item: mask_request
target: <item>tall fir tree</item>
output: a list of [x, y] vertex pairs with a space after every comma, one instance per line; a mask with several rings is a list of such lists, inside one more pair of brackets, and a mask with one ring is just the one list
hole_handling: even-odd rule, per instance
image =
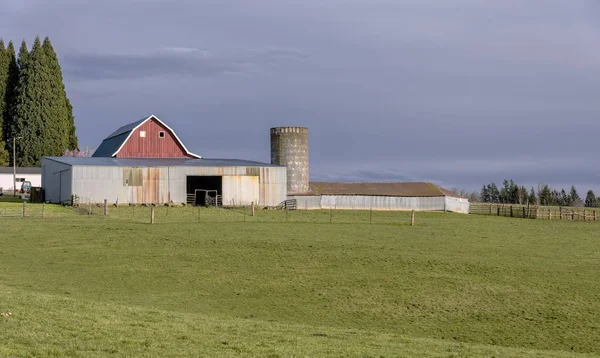
[[18, 61], [20, 69], [19, 83], [17, 88], [13, 113], [12, 133], [19, 138], [16, 143], [17, 162], [18, 166], [39, 166], [47, 142], [45, 134], [47, 133], [44, 124], [44, 92], [47, 88], [47, 74], [44, 67], [45, 57], [39, 38], [36, 39], [30, 53], [27, 51], [26, 42], [22, 42]]
[[67, 104], [67, 112], [69, 117], [68, 120], [69, 137], [68, 144], [68, 149], [71, 150], [79, 150], [78, 141], [78, 139], [76, 135], [76, 129], [74, 121], [73, 108], [70, 101], [67, 96], [66, 100]]
[[62, 72], [57, 55], [53, 48], [50, 40], [47, 36], [43, 42], [42, 47], [46, 56], [47, 66], [48, 68], [54, 107], [55, 107], [54, 115], [53, 119], [60, 130], [60, 135], [61, 151], [58, 155], [67, 149], [71, 150], [78, 149], [77, 138], [75, 133], [74, 118], [70, 101], [67, 96], [63, 79]]
[[72, 149], [77, 146], [72, 114], [72, 108], [67, 98], [60, 68], [57, 57], [48, 38], [46, 38], [43, 45], [37, 37], [29, 53], [25, 42], [22, 43], [18, 59], [20, 74], [13, 109], [13, 122], [11, 130], [19, 138], [16, 145], [17, 161], [20, 166], [40, 166], [41, 156], [60, 156], [67, 149]]
[[594, 190], [589, 190], [587, 193], [585, 201], [585, 207], [596, 207], [597, 205], [597, 199], [593, 191]]
[[6, 112], [9, 104], [6, 92], [8, 86], [9, 70], [9, 58], [8, 51], [6, 48], [2, 39], [0, 39], [0, 166], [7, 166], [9, 162], [9, 157], [5, 141], [6, 136], [4, 131]]
[[581, 198], [580, 198], [576, 189], [572, 184], [570, 191], [569, 198], [570, 196], [570, 205], [575, 206], [581, 206], [582, 202]]
[[12, 137], [11, 129], [13, 120], [11, 115], [15, 100], [15, 93], [19, 78], [19, 69], [15, 54], [15, 49], [13, 43], [9, 42], [8, 46], [2, 53], [0, 63], [0, 71], [2, 79], [0, 79], [1, 86], [0, 91], [0, 163], [4, 164], [5, 160], [9, 165], [12, 161], [10, 141]]

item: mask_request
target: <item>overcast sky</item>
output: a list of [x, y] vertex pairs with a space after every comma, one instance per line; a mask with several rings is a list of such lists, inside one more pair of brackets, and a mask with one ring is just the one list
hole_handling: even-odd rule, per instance
[[600, 167], [597, 153], [600, 136], [600, 3], [596, 0], [93, 0], [3, 0], [0, 9], [0, 37], [18, 42], [25, 38], [30, 46], [36, 35], [50, 37], [61, 61], [67, 91], [74, 107], [79, 145], [97, 147], [103, 138], [121, 125], [154, 114], [172, 126], [190, 150], [205, 157], [234, 158], [269, 161], [269, 127], [291, 125], [309, 127], [311, 180], [378, 181], [429, 180], [452, 188], [479, 189], [483, 183], [510, 178], [529, 187], [543, 181], [558, 188], [575, 184], [581, 192], [593, 187], [600, 195]]

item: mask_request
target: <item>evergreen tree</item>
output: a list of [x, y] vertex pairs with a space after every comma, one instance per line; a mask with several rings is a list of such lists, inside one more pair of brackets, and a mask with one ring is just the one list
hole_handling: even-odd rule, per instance
[[[14, 107], [16, 86], [18, 85], [19, 75], [19, 70], [15, 55], [15, 49], [13, 43], [9, 42], [8, 47], [4, 50], [0, 56], [0, 86], [0, 164], [7, 162], [8, 165], [12, 160], [11, 152], [12, 146], [9, 146], [10, 140], [12, 136], [11, 128], [12, 122], [11, 109]], [[2, 48], [4, 47], [2, 42]]]
[[54, 109], [51, 115], [51, 119], [58, 132], [56, 134], [57, 138], [55, 138], [56, 142], [60, 149], [53, 153], [58, 156], [67, 149], [78, 149], [77, 138], [75, 132], [74, 120], [71, 103], [67, 97], [62, 75], [62, 71], [59, 63], [58, 58], [48, 37], [45, 37], [42, 47], [46, 56], [46, 65], [48, 70], [51, 87], [51, 99]]
[[537, 203], [537, 198], [533, 186], [530, 191], [528, 201], [530, 205], [536, 205]]
[[79, 150], [78, 141], [78, 139], [76, 135], [76, 128], [74, 122], [73, 108], [69, 99], [67, 98], [66, 98], [68, 118], [69, 139], [68, 140], [68, 149], [73, 150]]
[[9, 161], [8, 151], [6, 149], [6, 145], [5, 140], [6, 136], [4, 131], [6, 112], [7, 107], [8, 109], [8, 99], [6, 95], [6, 91], [8, 87], [9, 73], [9, 65], [10, 67], [8, 51], [5, 47], [3, 40], [0, 38], [0, 166], [7, 166]]
[[570, 205], [575, 206], [580, 206], [582, 202], [582, 201], [577, 192], [577, 191], [574, 186], [571, 186], [570, 195], [569, 193], [570, 201]]
[[519, 188], [517, 184], [511, 179], [509, 183], [510, 187], [509, 196], [509, 203], [515, 204], [519, 203]]
[[596, 207], [597, 205], [597, 200], [593, 190], [589, 190], [587, 193], [585, 201], [585, 207]]
[[480, 196], [482, 202], [487, 203], [491, 202], [491, 199], [489, 191], [487, 186], [485, 185], [484, 185], [481, 191]]
[[29, 57], [29, 53], [26, 42], [24, 39], [21, 43], [21, 44], [18, 56], [18, 67], [21, 69], [27, 66], [28, 61]]
[[490, 195], [492, 204], [493, 203], [500, 203], [500, 199], [501, 199], [499, 190], [495, 183], [491, 183], [488, 188]]
[[571, 204], [571, 200], [569, 195], [567, 195], [566, 191], [563, 189], [562, 188], [560, 195], [560, 197], [558, 201], [558, 205], [561, 206], [570, 206]]
[[72, 108], [67, 98], [57, 57], [48, 38], [45, 39], [43, 46], [38, 36], [35, 40], [32, 50], [28, 52], [25, 42], [22, 43], [18, 61], [20, 73], [13, 109], [11, 132], [21, 138], [17, 142], [17, 161], [20, 166], [40, 166], [41, 156], [60, 156], [67, 149], [77, 149], [77, 141], [73, 123]]
[[552, 193], [548, 185], [544, 185], [542, 189], [540, 190], [539, 195], [539, 204], [542, 205], [551, 205], [552, 203]]
[[16, 92], [12, 128], [12, 133], [20, 138], [16, 144], [17, 162], [18, 166], [38, 166], [46, 144], [46, 128], [44, 128], [44, 91], [48, 88], [47, 77], [47, 72], [44, 67], [45, 57], [39, 38], [36, 39], [30, 53], [23, 40], [18, 61], [20, 69], [19, 81]]

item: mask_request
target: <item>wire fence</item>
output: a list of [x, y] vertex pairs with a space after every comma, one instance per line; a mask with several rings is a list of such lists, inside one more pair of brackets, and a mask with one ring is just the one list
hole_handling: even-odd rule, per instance
[[427, 218], [435, 218], [435, 214], [424, 212], [394, 211], [354, 210], [297, 210], [254, 207], [250, 206], [224, 207], [209, 207], [185, 205], [135, 205], [119, 206], [104, 204], [92, 204], [81, 200], [77, 205], [69, 206], [50, 204], [8, 203], [0, 203], [0, 219], [5, 218], [102, 218], [141, 223], [163, 224], [174, 223], [244, 222], [277, 223], [341, 223], [364, 224], [387, 224], [410, 225], [421, 223]]

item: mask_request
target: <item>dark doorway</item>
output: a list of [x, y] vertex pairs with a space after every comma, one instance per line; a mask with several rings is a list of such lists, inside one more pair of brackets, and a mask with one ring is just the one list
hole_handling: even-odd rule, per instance
[[187, 176], [186, 191], [187, 192], [188, 204], [199, 205], [205, 206], [210, 204], [209, 201], [216, 200], [217, 196], [222, 196], [222, 176]]

